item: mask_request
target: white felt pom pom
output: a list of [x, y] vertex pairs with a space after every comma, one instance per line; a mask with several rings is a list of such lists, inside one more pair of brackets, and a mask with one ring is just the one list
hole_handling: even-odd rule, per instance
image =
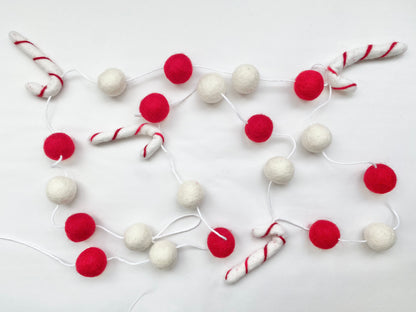
[[177, 249], [175, 244], [171, 242], [166, 240], [162, 240], [154, 243], [149, 252], [149, 258], [151, 263], [156, 267], [160, 269], [167, 269], [171, 267], [176, 262], [177, 254]]
[[141, 223], [136, 223], [127, 229], [124, 234], [124, 242], [127, 248], [132, 250], [136, 250], [143, 251], [149, 248], [152, 243], [152, 231], [148, 225]]
[[113, 97], [117, 96], [123, 93], [126, 88], [127, 83], [126, 78], [123, 72], [118, 69], [114, 68], [110, 68], [101, 73], [98, 78], [98, 87], [106, 94]]
[[195, 209], [199, 206], [203, 199], [204, 195], [203, 189], [200, 184], [196, 181], [192, 180], [189, 180], [182, 183], [179, 188], [177, 194], [177, 202], [184, 207], [190, 209]]
[[63, 204], [67, 204], [71, 203], [74, 199], [77, 193], [77, 185], [75, 181], [67, 177], [61, 176], [56, 176], [49, 180], [47, 185], [46, 192], [48, 199], [55, 203], [59, 205]]
[[285, 184], [289, 182], [292, 178], [294, 174], [294, 167], [291, 161], [287, 158], [278, 156], [279, 157], [274, 157], [268, 160], [264, 166], [263, 171], [266, 177], [271, 181], [277, 184]]
[[203, 76], [200, 80], [198, 84], [197, 91], [202, 100], [207, 103], [212, 104], [220, 102], [222, 99], [221, 93], [225, 94], [226, 90], [226, 86], [224, 78], [217, 74], [213, 73], [209, 74]]
[[372, 223], [367, 226], [364, 230], [364, 238], [367, 244], [372, 250], [377, 251], [383, 251], [388, 249], [392, 247], [395, 243], [396, 237], [394, 229], [387, 225], [383, 223]]
[[332, 136], [330, 130], [326, 127], [320, 124], [313, 124], [304, 130], [301, 137], [301, 142], [304, 148], [310, 152], [315, 153], [320, 153], [329, 146], [332, 140]]
[[256, 67], [248, 64], [244, 64], [237, 67], [234, 71], [232, 75], [232, 85], [236, 92], [244, 95], [253, 93], [256, 89], [258, 85], [259, 81], [259, 73]]

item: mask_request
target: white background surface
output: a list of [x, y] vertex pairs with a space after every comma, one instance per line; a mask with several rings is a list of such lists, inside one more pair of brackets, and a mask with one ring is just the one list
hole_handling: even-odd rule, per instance
[[[0, 232], [33, 242], [72, 262], [85, 247], [102, 247], [108, 255], [119, 255], [136, 261], [147, 256], [127, 251], [122, 242], [98, 230], [89, 241], [76, 244], [69, 241], [63, 231], [51, 227], [49, 217], [54, 205], [45, 198], [45, 185], [49, 178], [60, 173], [59, 169], [52, 169], [42, 150], [43, 139], [49, 134], [44, 119], [44, 101], [30, 95], [23, 86], [28, 81], [42, 81], [46, 76], [8, 40], [7, 31], [17, 30], [38, 45], [65, 70], [76, 67], [94, 78], [107, 67], [118, 67], [131, 76], [159, 67], [174, 52], [186, 52], [196, 64], [231, 71], [241, 63], [255, 64], [263, 77], [290, 79], [316, 63], [325, 64], [349, 47], [399, 40], [409, 44], [409, 51], [401, 57], [387, 60], [366, 62], [348, 69], [344, 74], [360, 85], [352, 97], [335, 93], [331, 104], [314, 117], [332, 130], [334, 139], [327, 153], [338, 160], [372, 160], [386, 163], [395, 169], [399, 179], [396, 189], [386, 196], [374, 196], [364, 187], [361, 178], [366, 166], [344, 167], [334, 165], [299, 148], [293, 159], [296, 167], [295, 177], [288, 187], [273, 187], [274, 209], [278, 215], [307, 225], [320, 218], [330, 219], [339, 226], [343, 238], [360, 239], [362, 228], [371, 222], [392, 222], [392, 216], [383, 204], [388, 200], [403, 217], [396, 246], [379, 255], [360, 245], [343, 243], [328, 251], [319, 250], [311, 245], [305, 232], [288, 226], [289, 237], [283, 251], [235, 286], [226, 286], [222, 280], [227, 269], [264, 244], [263, 240], [251, 239], [250, 231], [253, 226], [269, 222], [265, 198], [266, 182], [261, 169], [268, 158], [288, 153], [291, 145], [280, 139], [257, 145], [245, 139], [239, 121], [225, 102], [212, 106], [203, 103], [195, 95], [173, 111], [162, 125], [168, 146], [175, 157], [179, 171], [184, 178], [196, 178], [202, 183], [207, 193], [202, 212], [213, 225], [229, 227], [236, 236], [236, 250], [225, 260], [215, 259], [207, 252], [189, 249], [180, 251], [176, 267], [168, 272], [158, 271], [147, 264], [137, 268], [111, 261], [100, 278], [87, 279], [47, 257], [22, 246], [0, 241], [0, 306], [2, 311], [124, 311], [142, 292], [154, 290], [136, 306], [136, 311], [334, 311], [413, 311], [416, 292], [414, 210], [415, 139], [416, 5], [415, 1], [206, 1], [118, 1], [3, 1], [0, 16], [2, 85], [0, 113], [2, 145], [0, 156]], [[96, 87], [75, 75], [68, 77], [64, 90], [52, 103], [53, 125], [76, 139], [76, 154], [64, 165], [79, 183], [79, 195], [71, 207], [58, 213], [57, 220], [62, 223], [69, 214], [83, 211], [93, 215], [97, 222], [121, 233], [130, 224], [141, 221], [151, 225], [156, 231], [172, 218], [186, 212], [175, 203], [176, 182], [170, 172], [166, 156], [160, 151], [148, 162], [140, 160], [138, 153], [148, 139], [140, 138], [99, 147], [89, 145], [87, 139], [92, 133], [134, 123], [139, 100], [151, 92], [162, 92], [173, 102], [191, 91], [203, 71], [199, 69], [185, 86], [173, 86], [160, 74], [133, 86], [117, 99], [106, 98]], [[305, 125], [301, 120], [326, 98], [326, 94], [313, 103], [306, 104], [297, 99], [289, 85], [262, 83], [257, 92], [248, 98], [237, 95], [230, 89], [228, 94], [245, 117], [261, 112], [273, 118], [277, 132], [298, 136]], [[202, 225], [198, 230], [172, 238], [177, 243], [204, 244], [208, 230]]]

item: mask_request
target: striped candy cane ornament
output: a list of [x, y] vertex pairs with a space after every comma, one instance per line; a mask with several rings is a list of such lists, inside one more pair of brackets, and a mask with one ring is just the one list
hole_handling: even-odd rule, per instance
[[257, 227], [252, 230], [252, 236], [259, 238], [263, 238], [271, 235], [272, 239], [262, 248], [257, 250], [246, 258], [243, 262], [235, 266], [227, 271], [225, 277], [225, 281], [230, 284], [235, 283], [250, 272], [261, 265], [267, 260], [277, 253], [286, 242], [285, 238], [283, 236], [285, 233], [284, 229], [277, 223], [275, 222], [270, 225]]
[[18, 33], [12, 30], [9, 34], [11, 41], [22, 51], [28, 56], [44, 71], [49, 75], [49, 80], [46, 85], [42, 85], [38, 83], [34, 82], [30, 82], [26, 84], [26, 88], [33, 94], [39, 97], [47, 98], [51, 96], [56, 96], [61, 90], [63, 86], [63, 70], [58, 66], [49, 58], [37, 47], [34, 44]]
[[374, 45], [370, 44], [366, 46], [346, 51], [330, 63], [327, 68], [327, 73], [328, 81], [332, 89], [343, 91], [355, 91], [357, 84], [352, 81], [342, 77], [340, 75], [343, 69], [360, 61], [381, 58], [392, 57], [404, 53], [407, 49], [407, 45], [400, 42], [389, 43]]
[[135, 136], [140, 135], [144, 135], [152, 137], [151, 141], [144, 147], [142, 155], [144, 159], [149, 159], [161, 146], [164, 142], [164, 138], [163, 134], [159, 132], [159, 129], [146, 123], [144, 123], [138, 126], [136, 125], [118, 128], [117, 130], [109, 132], [100, 132], [93, 134], [90, 138], [90, 142], [95, 145], [107, 142], [111, 142], [117, 140]]

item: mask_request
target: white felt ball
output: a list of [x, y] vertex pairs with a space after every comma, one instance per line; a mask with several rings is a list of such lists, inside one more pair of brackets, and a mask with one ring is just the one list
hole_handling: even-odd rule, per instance
[[234, 71], [232, 75], [232, 85], [236, 92], [244, 95], [253, 93], [256, 89], [258, 85], [259, 81], [259, 73], [256, 67], [248, 64], [244, 64], [237, 67]]
[[196, 209], [200, 204], [203, 200], [204, 194], [202, 187], [197, 181], [189, 180], [182, 183], [179, 188], [177, 194], [177, 202], [184, 207], [190, 209]]
[[383, 251], [388, 249], [394, 245], [396, 238], [394, 229], [387, 225], [383, 223], [372, 223], [367, 226], [364, 230], [364, 238], [368, 246], [372, 249], [376, 251]]
[[177, 254], [177, 249], [175, 244], [171, 242], [166, 240], [162, 240], [154, 243], [149, 252], [149, 259], [152, 264], [156, 267], [160, 269], [165, 269], [169, 268], [176, 262]]
[[118, 69], [114, 68], [110, 68], [101, 73], [98, 78], [98, 87], [106, 94], [113, 97], [117, 96], [123, 93], [126, 88], [127, 83], [126, 82], [126, 78], [123, 72]]
[[267, 161], [263, 169], [265, 176], [271, 181], [277, 184], [285, 184], [289, 182], [292, 178], [294, 174], [294, 167], [291, 161], [287, 158], [278, 156], [270, 159]]
[[152, 231], [148, 225], [141, 223], [136, 223], [127, 229], [124, 234], [124, 242], [127, 248], [132, 250], [136, 250], [143, 251], [149, 248], [152, 243]]
[[301, 142], [304, 148], [310, 152], [315, 153], [320, 153], [329, 146], [332, 140], [332, 136], [330, 130], [326, 127], [320, 124], [313, 124], [304, 130], [301, 137]]
[[222, 99], [221, 93], [225, 94], [226, 90], [226, 86], [224, 78], [218, 74], [213, 73], [205, 75], [200, 79], [198, 84], [197, 91], [202, 100], [207, 103], [212, 104], [220, 102]]
[[77, 193], [77, 185], [75, 181], [67, 177], [61, 176], [56, 176], [49, 180], [47, 185], [46, 192], [48, 199], [55, 203], [59, 205], [63, 204], [67, 204], [71, 203], [74, 199]]

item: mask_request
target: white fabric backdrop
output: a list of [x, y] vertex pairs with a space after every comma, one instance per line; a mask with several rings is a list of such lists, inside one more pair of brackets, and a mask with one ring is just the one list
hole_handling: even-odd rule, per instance
[[[415, 281], [414, 211], [415, 133], [414, 79], [416, 72], [416, 5], [415, 1], [218, 1], [120, 1], [16, 1], [3, 3], [0, 15], [2, 84], [1, 133], [3, 140], [0, 156], [0, 232], [34, 242], [72, 262], [88, 245], [101, 247], [110, 255], [119, 255], [131, 259], [143, 259], [147, 255], [128, 252], [121, 242], [99, 230], [88, 241], [77, 244], [70, 242], [63, 232], [50, 226], [49, 217], [54, 206], [46, 198], [44, 190], [47, 179], [61, 172], [50, 168], [50, 161], [43, 155], [42, 144], [48, 133], [44, 119], [44, 101], [30, 95], [24, 88], [25, 82], [45, 79], [43, 73], [8, 41], [7, 32], [16, 29], [36, 43], [65, 70], [76, 67], [94, 78], [108, 67], [118, 67], [131, 76], [161, 66], [167, 57], [176, 52], [186, 52], [196, 64], [231, 71], [241, 63], [254, 63], [264, 77], [289, 78], [317, 63], [325, 64], [344, 50], [364, 44], [398, 40], [409, 43], [409, 51], [402, 57], [387, 60], [366, 62], [346, 70], [344, 74], [358, 83], [358, 91], [350, 97], [335, 93], [332, 103], [314, 117], [332, 130], [334, 139], [327, 153], [338, 160], [374, 160], [392, 165], [399, 177], [397, 188], [386, 197], [369, 194], [360, 180], [365, 166], [346, 167], [336, 166], [299, 148], [293, 159], [296, 167], [295, 177], [287, 187], [273, 187], [273, 200], [276, 213], [306, 225], [320, 218], [332, 219], [340, 228], [344, 238], [359, 239], [364, 226], [373, 221], [392, 222], [392, 217], [383, 204], [388, 199], [403, 218], [396, 245], [385, 253], [375, 254], [363, 246], [344, 243], [329, 251], [318, 250], [309, 243], [305, 232], [287, 226], [289, 236], [282, 252], [233, 287], [225, 285], [222, 278], [227, 269], [265, 243], [250, 237], [250, 228], [268, 221], [265, 196], [267, 182], [262, 174], [262, 166], [269, 157], [287, 153], [291, 146], [281, 139], [256, 146], [245, 139], [239, 121], [225, 102], [212, 106], [202, 103], [195, 95], [173, 111], [163, 125], [168, 146], [176, 158], [178, 169], [184, 178], [196, 178], [203, 184], [207, 194], [202, 210], [212, 225], [228, 227], [234, 232], [237, 244], [234, 253], [226, 260], [214, 259], [207, 251], [180, 250], [176, 267], [166, 273], [148, 266], [132, 267], [112, 261], [100, 278], [88, 279], [44, 256], [22, 246], [0, 241], [0, 305], [3, 311], [125, 311], [142, 292], [154, 290], [136, 306], [136, 311], [262, 311], [273, 309], [290, 311], [414, 311]], [[100, 147], [90, 146], [86, 140], [91, 133], [134, 123], [139, 100], [150, 92], [164, 92], [171, 101], [179, 99], [191, 90], [203, 71], [197, 70], [191, 81], [184, 86], [173, 86], [158, 74], [128, 89], [124, 95], [116, 99], [106, 98], [91, 84], [76, 76], [69, 77], [62, 93], [52, 104], [53, 126], [77, 138], [76, 155], [64, 165], [79, 183], [79, 195], [71, 207], [58, 213], [57, 220], [63, 222], [70, 213], [84, 211], [92, 214], [99, 223], [121, 233], [131, 222], [144, 221], [159, 230], [169, 219], [186, 212], [175, 203], [176, 182], [169, 170], [167, 158], [160, 151], [148, 163], [139, 159], [138, 152], [148, 139], [139, 138]], [[261, 83], [259, 90], [251, 96], [241, 97], [230, 90], [228, 94], [244, 116], [262, 112], [272, 117], [277, 131], [299, 135], [304, 125], [301, 121], [326, 95], [310, 105], [297, 100], [289, 85]], [[209, 231], [202, 225], [198, 230], [172, 239], [178, 243], [203, 244]]]

